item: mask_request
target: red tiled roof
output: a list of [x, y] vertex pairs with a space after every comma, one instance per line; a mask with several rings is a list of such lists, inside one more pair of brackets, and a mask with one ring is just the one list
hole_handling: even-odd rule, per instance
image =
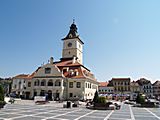
[[67, 61], [62, 61], [55, 63], [56, 66], [60, 67], [64, 66], [63, 67], [67, 66], [65, 67], [70, 66], [83, 66], [81, 64], [77, 62], [73, 63], [72, 60], [65, 60]]
[[[89, 69], [88, 69], [78, 62], [77, 61], [74, 63], [73, 64], [72, 60], [62, 60], [64, 61], [54, 62], [55, 63], [52, 65], [56, 65], [63, 74], [65, 77], [70, 78], [78, 78], [76, 79], [81, 78], [89, 78], [96, 81], [96, 79], [95, 79], [93, 74], [91, 73]], [[34, 77], [35, 73], [41, 68], [40, 66], [37, 70], [32, 73], [33, 74], [28, 75], [20, 74], [22, 75], [15, 76], [15, 78], [19, 78], [32, 79], [30, 78]], [[65, 67], [68, 68], [68, 69], [69, 70], [64, 72], [63, 70]]]
[[[62, 74], [66, 77], [71, 78], [92, 78], [90, 79], [96, 80], [94, 77], [94, 76], [90, 71], [89, 69], [83, 66], [83, 65], [76, 61], [77, 62], [73, 63], [72, 60], [66, 60], [64, 62], [64, 60], [59, 62], [55, 62], [55, 64], [62, 72], [63, 70], [63, 68], [68, 67], [69, 70]], [[78, 72], [77, 74], [76, 76], [76, 72]]]
[[110, 83], [106, 82], [99, 82], [99, 86], [102, 87], [104, 87], [108, 85]]

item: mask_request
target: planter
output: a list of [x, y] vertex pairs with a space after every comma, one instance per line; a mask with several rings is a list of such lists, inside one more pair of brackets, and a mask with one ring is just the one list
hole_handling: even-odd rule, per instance
[[102, 103], [94, 103], [94, 107], [106, 107], [106, 104]]
[[0, 109], [4, 107], [4, 105], [2, 103], [0, 106]]
[[156, 108], [159, 106], [155, 104], [157, 103], [151, 102], [146, 102], [142, 104], [141, 103], [141, 107]]
[[0, 109], [4, 107], [6, 103], [5, 101], [0, 101]]

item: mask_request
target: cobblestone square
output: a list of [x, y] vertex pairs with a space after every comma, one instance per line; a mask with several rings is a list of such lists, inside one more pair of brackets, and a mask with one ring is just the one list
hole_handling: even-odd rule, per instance
[[92, 110], [86, 109], [84, 105], [79, 106], [81, 107], [75, 108], [63, 108], [63, 103], [51, 103], [43, 105], [27, 104], [29, 105], [24, 104], [20, 104], [14, 103], [16, 104], [7, 104], [4, 108], [0, 110], [0, 120], [160, 120], [160, 108], [143, 108], [131, 107], [130, 105], [122, 104], [122, 106], [120, 110]]

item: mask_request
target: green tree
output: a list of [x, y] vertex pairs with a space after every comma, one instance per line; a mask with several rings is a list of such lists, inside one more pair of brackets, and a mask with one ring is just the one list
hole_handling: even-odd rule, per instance
[[106, 97], [100, 96], [98, 99], [98, 103], [102, 103], [106, 104]]
[[94, 95], [93, 101], [94, 103], [98, 103], [99, 97], [97, 90]]
[[0, 101], [4, 101], [4, 90], [2, 85], [0, 83]]
[[143, 104], [145, 102], [145, 98], [141, 95], [143, 94], [138, 94], [136, 99], [136, 103]]

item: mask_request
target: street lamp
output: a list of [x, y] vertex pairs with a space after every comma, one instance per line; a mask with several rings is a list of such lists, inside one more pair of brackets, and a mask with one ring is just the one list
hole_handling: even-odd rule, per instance
[[68, 78], [65, 78], [66, 82], [66, 99], [68, 103]]

